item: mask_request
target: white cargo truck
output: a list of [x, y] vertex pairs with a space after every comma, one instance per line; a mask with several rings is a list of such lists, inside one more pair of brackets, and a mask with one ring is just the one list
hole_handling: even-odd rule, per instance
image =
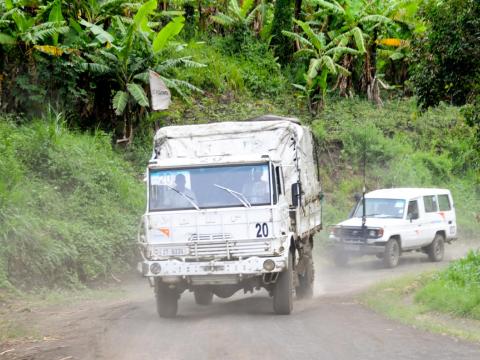
[[276, 314], [291, 314], [294, 294], [298, 297], [312, 297], [314, 274], [312, 252], [314, 234], [321, 229], [321, 191], [313, 138], [308, 128], [300, 125], [297, 119], [267, 115], [246, 121], [164, 127], [157, 132], [154, 139], [154, 152], [147, 169], [147, 192], [148, 202], [139, 233], [139, 241], [143, 258], [142, 272], [154, 288], [158, 312], [161, 317], [176, 316], [180, 295], [187, 290], [194, 292], [195, 301], [202, 306], [210, 304], [214, 295], [225, 299], [240, 290], [247, 292], [265, 288], [273, 299], [273, 308]]

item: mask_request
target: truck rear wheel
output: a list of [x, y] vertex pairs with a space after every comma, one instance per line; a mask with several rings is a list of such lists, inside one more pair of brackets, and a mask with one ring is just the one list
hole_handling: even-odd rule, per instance
[[427, 253], [429, 257], [430, 261], [437, 262], [438, 262], [442, 260], [444, 256], [444, 237], [440, 234], [436, 234], [432, 242], [427, 248]]
[[276, 282], [274, 286], [273, 295], [273, 307], [276, 314], [284, 315], [288, 315], [292, 312], [293, 306], [293, 266], [292, 255], [293, 254], [289, 253], [288, 260], [288, 267], [284, 271], [280, 273]]
[[304, 298], [309, 299], [313, 297], [314, 279], [314, 268], [313, 259], [309, 256], [305, 256], [305, 262], [304, 267], [305, 265], [304, 273], [299, 275], [299, 285], [296, 289], [296, 293], [297, 297], [301, 299]]
[[196, 304], [201, 305], [209, 305], [212, 303], [213, 297], [213, 292], [207, 289], [198, 289], [194, 291], [194, 295]]
[[160, 279], [155, 279], [155, 292], [157, 311], [159, 316], [163, 318], [171, 318], [177, 316], [178, 307], [178, 303], [179, 295], [177, 289], [171, 289], [168, 285], [161, 282]]

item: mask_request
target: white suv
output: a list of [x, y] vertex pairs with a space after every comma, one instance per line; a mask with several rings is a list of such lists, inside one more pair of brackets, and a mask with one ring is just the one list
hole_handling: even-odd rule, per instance
[[364, 210], [363, 201], [360, 199], [352, 211], [349, 219], [338, 224], [331, 229], [330, 238], [334, 245], [334, 260], [337, 265], [346, 265], [350, 256], [369, 254], [374, 254], [383, 261], [386, 267], [394, 267], [398, 264], [399, 256], [404, 252], [416, 250], [425, 252], [429, 257], [431, 261], [442, 261], [444, 253], [444, 243], [456, 240], [457, 231], [454, 204], [450, 191], [445, 189], [411, 188], [393, 188], [372, 191], [365, 195], [365, 221], [363, 226], [362, 221]]

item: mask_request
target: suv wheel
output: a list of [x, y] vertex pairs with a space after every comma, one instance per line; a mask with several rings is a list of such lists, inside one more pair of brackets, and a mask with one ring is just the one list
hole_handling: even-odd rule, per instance
[[400, 247], [399, 243], [396, 239], [392, 238], [387, 242], [387, 243], [385, 247], [383, 259], [383, 262], [386, 268], [393, 268], [397, 266], [398, 264], [399, 259], [400, 255]]
[[444, 255], [444, 239], [443, 235], [439, 234], [436, 234], [432, 242], [427, 248], [427, 253], [429, 257], [430, 261], [437, 262], [441, 261], [443, 259]]
[[337, 267], [343, 267], [347, 266], [349, 259], [349, 255], [342, 249], [337, 249], [334, 251], [333, 258], [334, 262]]

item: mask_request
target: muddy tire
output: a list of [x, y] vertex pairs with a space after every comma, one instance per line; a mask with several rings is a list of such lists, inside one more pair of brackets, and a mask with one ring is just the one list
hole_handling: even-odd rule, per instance
[[340, 249], [336, 249], [334, 252], [333, 257], [334, 264], [338, 267], [345, 267], [347, 266], [349, 261], [349, 257], [347, 253]]
[[439, 234], [436, 234], [432, 242], [427, 248], [427, 253], [430, 260], [430, 261], [434, 262], [438, 262], [442, 260], [444, 256], [444, 243], [445, 243], [443, 235]]
[[309, 299], [313, 297], [314, 283], [314, 267], [313, 260], [310, 256], [306, 256], [304, 262], [305, 260], [305, 265], [304, 273], [298, 275], [299, 282], [299, 286], [296, 288], [296, 292], [297, 298], [302, 299]]
[[278, 278], [274, 286], [273, 293], [273, 308], [275, 313], [281, 315], [288, 315], [292, 312], [293, 308], [293, 293], [294, 289], [293, 284], [293, 266], [292, 255], [293, 254], [289, 253], [288, 262], [288, 268], [279, 274]]
[[156, 279], [155, 284], [155, 292], [157, 311], [159, 316], [163, 318], [172, 318], [177, 315], [178, 307], [178, 303], [179, 295], [177, 289], [172, 289], [167, 285]]
[[396, 239], [392, 238], [386, 243], [384, 253], [383, 260], [384, 266], [387, 268], [393, 268], [397, 266], [399, 261], [400, 253], [400, 247], [399, 243]]
[[201, 305], [205, 306], [211, 304], [213, 299], [213, 292], [207, 289], [198, 289], [194, 291], [194, 293], [195, 301], [197, 305]]

